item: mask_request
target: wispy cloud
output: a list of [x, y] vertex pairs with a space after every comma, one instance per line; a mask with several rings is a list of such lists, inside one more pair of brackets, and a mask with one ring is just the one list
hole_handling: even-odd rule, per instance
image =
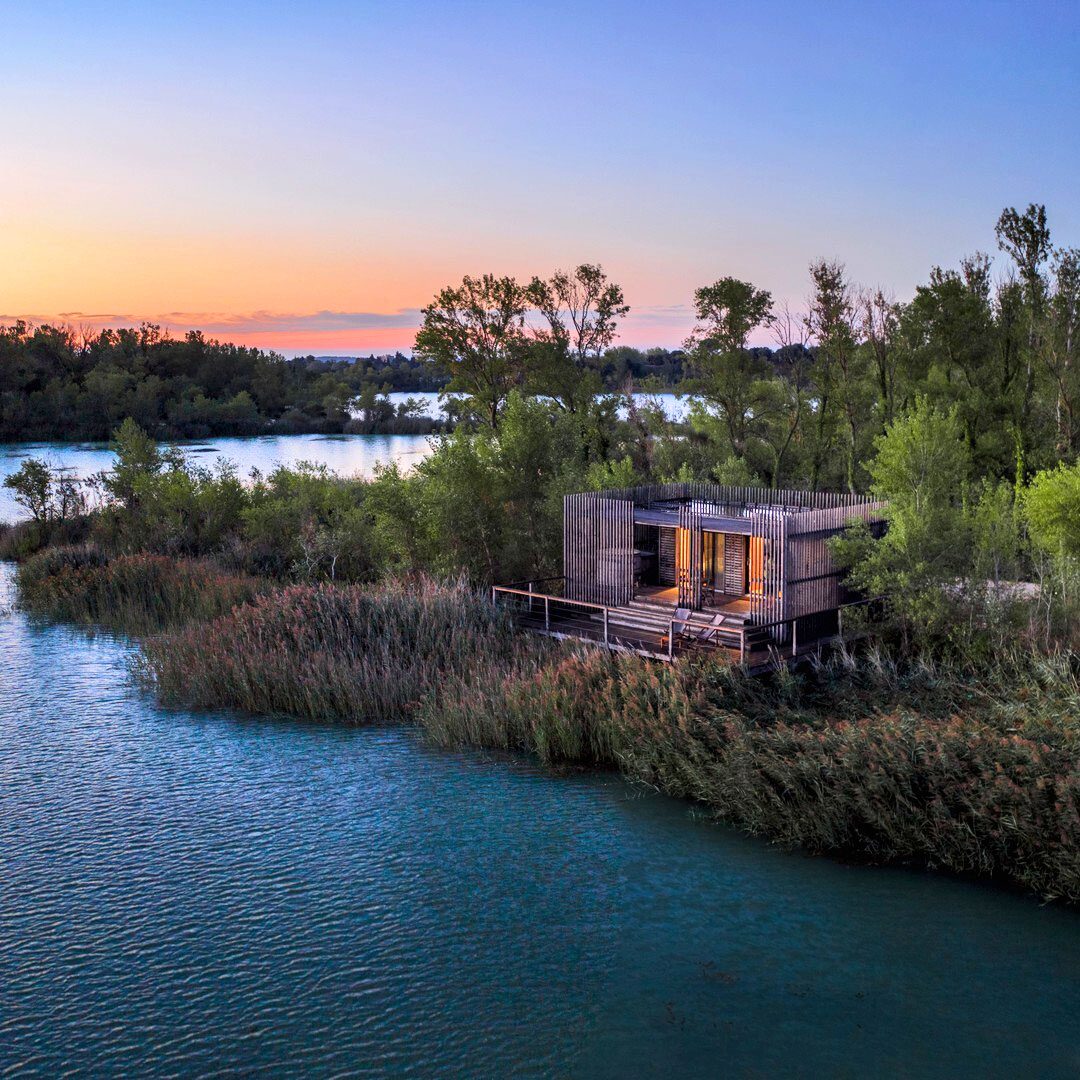
[[198, 329], [211, 334], [282, 333], [391, 329], [415, 329], [421, 321], [420, 308], [408, 308], [390, 312], [351, 312], [324, 310], [308, 313], [281, 313], [263, 310], [247, 313], [207, 312], [121, 313], [69, 311], [46, 315], [25, 314], [19, 315], [0, 314], [0, 322], [13, 322], [21, 319], [36, 324], [62, 322], [106, 327], [133, 326], [148, 322], [179, 330]]
[[389, 328], [416, 328], [420, 322], [421, 314], [419, 308], [409, 308], [391, 312], [349, 312], [325, 310], [309, 313], [278, 313], [263, 310], [249, 313], [215, 313], [171, 312], [161, 315], [158, 321], [171, 325], [198, 328], [211, 333], [271, 333], [275, 332], [365, 330]]

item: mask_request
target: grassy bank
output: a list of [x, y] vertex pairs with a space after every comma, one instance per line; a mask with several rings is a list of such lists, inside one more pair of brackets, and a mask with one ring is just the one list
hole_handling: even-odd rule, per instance
[[19, 567], [20, 603], [34, 611], [80, 622], [101, 622], [146, 635], [137, 676], [164, 701], [200, 708], [230, 708], [348, 723], [416, 723], [440, 745], [498, 748], [535, 755], [551, 767], [600, 767], [709, 808], [720, 818], [785, 845], [877, 862], [908, 861], [1010, 882], [1047, 896], [1080, 903], [1080, 681], [1073, 657], [1020, 654], [999, 658], [994, 669], [922, 661], [899, 665], [874, 654], [846, 656], [803, 674], [751, 679], [724, 664], [656, 664], [634, 657], [574, 650], [514, 634], [503, 615], [467, 584], [419, 578], [373, 585], [281, 585], [223, 571], [206, 562], [144, 555], [108, 557], [91, 546], [47, 549]]
[[783, 844], [880, 862], [907, 861], [1010, 881], [1048, 897], [1080, 901], [1080, 691], [1074, 666], [1064, 658], [1039, 661], [1019, 657], [1000, 665], [994, 696], [983, 695], [970, 671], [922, 664], [905, 671], [875, 659], [842, 658], [806, 676], [754, 681], [718, 666], [661, 665], [594, 652], [522, 673], [453, 681], [426, 703], [420, 721], [440, 744], [496, 747], [538, 754], [545, 762], [608, 766], [670, 795], [703, 803], [723, 819]]

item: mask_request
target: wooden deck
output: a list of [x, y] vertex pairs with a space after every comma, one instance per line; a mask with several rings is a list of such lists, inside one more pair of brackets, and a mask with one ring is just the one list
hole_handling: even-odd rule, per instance
[[[749, 597], [716, 596], [712, 605], [676, 620], [675, 589], [655, 586], [637, 588], [629, 605], [608, 606], [575, 600], [542, 589], [558, 588], [562, 578], [493, 587], [492, 601], [511, 610], [516, 624], [525, 630], [554, 638], [579, 640], [667, 662], [688, 655], [708, 655], [745, 666], [751, 673], [766, 671], [782, 664], [791, 665], [842, 639], [842, 610], [837, 609], [837, 629], [841, 631], [799, 641], [797, 619], [760, 626], [753, 623]], [[865, 600], [844, 607], [860, 606]]]
[[750, 624], [749, 603], [745, 597], [717, 597], [714, 606], [691, 612], [684, 619], [676, 619], [676, 588], [646, 587], [637, 590], [629, 605], [609, 606], [568, 599], [555, 593], [539, 591], [540, 582], [492, 589], [495, 602], [512, 610], [516, 624], [526, 630], [555, 637], [591, 641], [617, 651], [627, 651], [663, 660], [693, 653], [712, 653], [734, 662], [765, 663], [774, 655], [776, 649], [767, 631]]

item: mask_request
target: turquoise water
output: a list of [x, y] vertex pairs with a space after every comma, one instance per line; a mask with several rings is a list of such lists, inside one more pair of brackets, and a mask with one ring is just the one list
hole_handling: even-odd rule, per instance
[[131, 646], [121, 639], [30, 622], [10, 607], [10, 567], [0, 568], [0, 1075], [343, 1075], [660, 1077], [1075, 1076], [1080, 1070], [1080, 915], [989, 887], [916, 872], [856, 867], [781, 851], [700, 818], [690, 808], [601, 775], [547, 776], [525, 760], [431, 749], [406, 730], [370, 731], [160, 709], [132, 688], [125, 674]]

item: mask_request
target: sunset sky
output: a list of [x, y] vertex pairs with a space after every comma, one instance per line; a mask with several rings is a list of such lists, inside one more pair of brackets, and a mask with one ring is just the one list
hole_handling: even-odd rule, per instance
[[1080, 246], [1080, 14], [1075, 3], [362, 3], [0, 3], [5, 42], [0, 74], [0, 322], [19, 318], [99, 325], [152, 321], [281, 350], [336, 354], [409, 348], [420, 308], [438, 288], [470, 273], [543, 274], [584, 261], [599, 262], [623, 285], [633, 310], [621, 337], [626, 343], [674, 345], [687, 334], [693, 288], [731, 273], [798, 305], [806, 291], [806, 266], [815, 256], [841, 257], [856, 280], [907, 297], [934, 264], [952, 265], [975, 248], [994, 252], [993, 224], [1003, 206], [1046, 202], [1055, 240]]

